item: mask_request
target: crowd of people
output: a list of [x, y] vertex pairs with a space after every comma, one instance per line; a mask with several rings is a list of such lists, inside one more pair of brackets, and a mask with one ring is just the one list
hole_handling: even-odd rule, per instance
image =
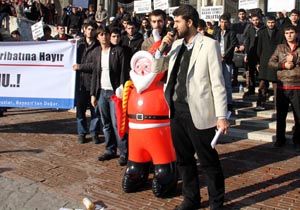
[[[258, 80], [258, 88], [257, 111], [265, 110], [267, 101], [270, 95], [274, 94], [274, 103], [277, 115], [276, 147], [283, 147], [286, 141], [285, 134], [286, 118], [290, 103], [293, 111], [295, 122], [293, 140], [296, 150], [300, 152], [300, 76], [299, 59], [300, 48], [298, 44], [300, 24], [300, 13], [295, 9], [290, 12], [288, 17], [279, 11], [276, 16], [264, 16], [260, 10], [249, 14], [243, 9], [238, 9], [238, 21], [231, 23], [232, 17], [228, 12], [220, 16], [218, 24], [200, 19], [196, 10], [188, 5], [180, 6], [174, 13], [174, 18], [159, 9], [145, 15], [129, 14], [121, 7], [115, 17], [110, 17], [100, 4], [96, 12], [92, 5], [85, 11], [70, 5], [64, 9], [63, 21], [56, 24], [57, 33], [56, 37], [51, 37], [51, 28], [46, 25], [44, 29], [44, 36], [39, 40], [44, 41], [52, 39], [65, 40], [72, 38], [78, 38], [77, 60], [73, 67], [76, 72], [76, 112], [78, 139], [78, 143], [86, 143], [88, 133], [96, 145], [103, 142], [99, 137], [102, 128], [105, 139], [105, 152], [98, 157], [99, 161], [104, 161], [116, 158], [119, 149], [119, 163], [122, 167], [127, 164], [128, 158], [127, 136], [120, 138], [118, 134], [114, 104], [111, 97], [120, 85], [124, 84], [129, 78], [130, 60], [134, 53], [143, 50], [151, 52], [157, 60], [169, 58], [162, 55], [167, 47], [172, 59], [162, 63], [168, 63], [167, 68], [172, 67], [168, 72], [165, 94], [171, 110], [171, 126], [172, 136], [177, 158], [177, 166], [183, 181], [183, 191], [184, 201], [176, 209], [197, 209], [200, 205], [200, 200], [196, 164], [193, 153], [196, 153], [202, 166], [208, 175], [208, 186], [211, 209], [220, 209], [224, 201], [224, 177], [216, 150], [211, 148], [210, 143], [215, 131], [216, 126], [226, 134], [229, 126], [226, 116], [227, 110], [233, 111], [232, 88], [239, 85], [237, 79], [239, 68], [245, 68], [247, 90], [244, 94], [244, 98], [255, 94], [255, 88]], [[55, 11], [51, 6], [51, 2], [45, 6], [36, 1], [31, 6], [31, 13], [30, 18], [37, 20], [47, 11], [51, 14], [45, 23], [53, 24], [55, 19]], [[20, 34], [15, 30], [12, 34], [13, 39], [20, 40]], [[87, 122], [86, 109], [90, 109], [91, 115], [90, 123]], [[163, 41], [158, 49], [152, 46], [159, 40]], [[37, 14], [33, 13], [32, 7], [39, 8]], [[273, 92], [268, 88], [272, 82]], [[1, 9], [1, 17], [5, 16]], [[205, 108], [207, 113], [200, 111]], [[195, 53], [198, 57], [194, 61]], [[3, 108], [0, 113], [3, 116]], [[193, 74], [189, 75], [192, 70]]]

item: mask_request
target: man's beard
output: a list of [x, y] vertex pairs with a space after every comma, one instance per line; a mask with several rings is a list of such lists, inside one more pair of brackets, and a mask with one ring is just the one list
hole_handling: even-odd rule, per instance
[[190, 33], [189, 34], [189, 30], [187, 27], [184, 31], [180, 32], [177, 31], [177, 38], [179, 39], [187, 37]]

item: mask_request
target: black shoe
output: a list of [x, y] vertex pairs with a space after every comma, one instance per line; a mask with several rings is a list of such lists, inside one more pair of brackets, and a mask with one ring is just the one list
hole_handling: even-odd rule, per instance
[[287, 141], [280, 140], [276, 140], [275, 144], [274, 142], [274, 147], [279, 148], [284, 146], [286, 142]]
[[295, 151], [298, 153], [300, 153], [300, 144], [296, 144], [294, 145], [295, 147]]
[[114, 154], [104, 153], [104, 154], [98, 157], [99, 162], [100, 161], [104, 161], [113, 159], [117, 157], [116, 154]]
[[101, 140], [96, 134], [96, 136], [92, 136], [92, 141], [96, 144], [100, 144], [104, 142], [105, 141]]
[[123, 166], [127, 165], [127, 157], [123, 155], [121, 155], [119, 159], [119, 161], [118, 161], [120, 166]]
[[85, 135], [79, 135], [78, 138], [78, 142], [79, 144], [83, 144], [87, 142], [86, 141]]
[[176, 206], [174, 210], [195, 210], [200, 209], [200, 203], [196, 204], [189, 202], [191, 201], [184, 200], [180, 205]]

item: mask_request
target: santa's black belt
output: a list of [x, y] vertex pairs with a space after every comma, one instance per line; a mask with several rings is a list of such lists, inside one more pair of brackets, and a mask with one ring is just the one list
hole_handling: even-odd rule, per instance
[[169, 116], [167, 115], [152, 115], [136, 114], [128, 114], [128, 118], [130, 119], [143, 120], [164, 120], [169, 119]]

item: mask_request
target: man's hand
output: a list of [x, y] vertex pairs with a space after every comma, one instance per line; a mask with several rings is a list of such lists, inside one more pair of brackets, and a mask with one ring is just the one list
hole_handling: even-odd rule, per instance
[[286, 57], [286, 62], [293, 62], [293, 58], [294, 58], [292, 54], [288, 54]]
[[256, 66], [257, 71], [259, 72], [260, 68], [260, 65], [258, 63]]
[[79, 69], [79, 64], [74, 64], [72, 67], [74, 71], [80, 70]]
[[97, 105], [97, 100], [95, 96], [91, 96], [91, 105], [94, 107], [98, 106]]
[[284, 65], [285, 69], [291, 70], [290, 69], [294, 68], [294, 66], [293, 62], [286, 62]]
[[174, 34], [172, 32], [168, 32], [166, 36], [162, 39], [162, 42], [158, 50], [161, 52], [166, 45], [169, 46], [174, 42], [175, 38], [174, 39]]
[[219, 131], [220, 129], [223, 134], [227, 134], [230, 124], [228, 121], [229, 120], [223, 119], [218, 119], [217, 122], [217, 128]]
[[248, 63], [248, 58], [246, 54], [244, 57], [244, 62], [247, 63]]

